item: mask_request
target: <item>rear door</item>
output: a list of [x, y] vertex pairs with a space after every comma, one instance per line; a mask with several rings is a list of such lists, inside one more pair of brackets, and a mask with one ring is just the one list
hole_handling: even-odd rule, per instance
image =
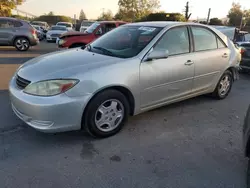
[[0, 19], [0, 45], [9, 45], [11, 42], [14, 35], [13, 28], [14, 30], [14, 24], [13, 22], [6, 19]]
[[226, 46], [222, 40], [211, 30], [205, 27], [199, 26], [192, 26], [191, 28], [193, 36], [194, 50], [195, 55], [193, 60], [195, 64], [195, 71], [194, 84], [193, 91], [197, 93], [198, 91], [202, 93], [206, 91], [211, 90], [217, 83], [220, 77], [220, 76], [228, 65], [230, 54], [230, 50]]

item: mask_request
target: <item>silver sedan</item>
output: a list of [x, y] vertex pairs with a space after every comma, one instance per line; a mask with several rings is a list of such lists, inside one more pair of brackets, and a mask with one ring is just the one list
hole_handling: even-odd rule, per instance
[[107, 137], [115, 134], [120, 131], [129, 115], [134, 115], [165, 105], [200, 95], [210, 93], [218, 99], [224, 99], [230, 92], [233, 82], [237, 77], [237, 72], [240, 60], [239, 52], [228, 38], [216, 29], [203, 25], [191, 23], [169, 22], [145, 22], [128, 24], [113, 30], [83, 48], [60, 51], [38, 57], [27, 62], [18, 69], [9, 84], [10, 96], [13, 110], [17, 116], [30, 126], [42, 132], [58, 132], [76, 130], [84, 128], [92, 135], [98, 137]]

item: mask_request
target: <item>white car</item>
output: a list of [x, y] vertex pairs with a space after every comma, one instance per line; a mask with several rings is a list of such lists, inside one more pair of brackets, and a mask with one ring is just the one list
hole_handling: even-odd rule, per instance
[[65, 26], [69, 31], [73, 30], [73, 24], [69, 22], [59, 22], [55, 25], [60, 26]]
[[57, 38], [61, 36], [61, 34], [62, 34], [68, 31], [68, 29], [64, 26], [59, 26], [55, 25], [57, 26], [52, 26], [50, 30], [46, 33], [46, 40], [49, 42], [56, 42]]
[[80, 32], [85, 32], [86, 29], [87, 31], [88, 27], [89, 27], [94, 23], [96, 22], [92, 21], [89, 21], [83, 20], [85, 21], [82, 21], [80, 29]]

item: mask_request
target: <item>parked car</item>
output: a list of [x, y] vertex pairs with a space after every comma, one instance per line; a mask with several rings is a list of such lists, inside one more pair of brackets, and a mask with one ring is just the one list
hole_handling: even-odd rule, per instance
[[47, 29], [48, 31], [50, 27], [47, 22], [41, 21], [31, 21], [30, 24], [34, 25], [38, 25], [42, 27], [43, 29], [47, 31]]
[[37, 35], [40, 41], [46, 38], [46, 33], [44, 33], [44, 29], [40, 26], [38, 25], [31, 25], [36, 29]]
[[250, 159], [249, 161], [250, 157], [250, 106], [249, 106], [244, 120], [243, 131], [243, 140], [244, 154], [247, 159], [248, 157], [248, 161], [247, 176], [247, 188], [250, 188]]
[[93, 21], [83, 20], [81, 24], [80, 31], [81, 32], [85, 32], [89, 26], [90, 27], [93, 23], [96, 23]]
[[78, 48], [51, 53], [28, 61], [19, 68], [11, 80], [9, 86], [10, 97], [13, 109], [17, 116], [33, 128], [45, 132], [57, 132], [77, 130], [84, 128], [92, 135], [98, 137], [106, 137], [116, 134], [121, 130], [129, 115], [135, 115], [162, 106], [200, 95], [210, 93], [218, 99], [225, 99], [230, 92], [233, 83], [238, 77], [238, 69], [239, 63], [238, 52], [232, 42], [221, 32], [211, 27], [193, 23], [169, 22], [144, 22], [124, 25], [109, 32], [83, 48]]
[[57, 39], [59, 37], [64, 33], [68, 31], [66, 26], [62, 26], [56, 25], [54, 26], [52, 26], [50, 30], [46, 33], [46, 38], [47, 42], [55, 42]]
[[241, 70], [243, 72], [249, 72], [250, 68], [250, 34], [247, 32], [243, 31], [239, 31], [239, 34], [236, 40], [236, 44], [237, 44], [241, 51], [242, 56], [242, 60], [240, 64]]
[[36, 31], [28, 22], [21, 20], [13, 18], [5, 17], [0, 17], [0, 46], [14, 46], [17, 50], [22, 51], [26, 51], [31, 47], [29, 46], [34, 46], [38, 44], [39, 40], [37, 36]]
[[72, 31], [73, 29], [73, 24], [69, 22], [59, 22], [55, 25], [60, 26], [65, 26], [66, 27], [68, 31]]
[[60, 39], [58, 43], [59, 48], [72, 48], [85, 46], [89, 43], [93, 41], [99, 37], [110, 31], [115, 28], [120, 26], [126, 24], [126, 22], [114, 21], [99, 21], [101, 22], [96, 22], [91, 25], [84, 33], [80, 32], [69, 32], [62, 35], [61, 36], [59, 39]]

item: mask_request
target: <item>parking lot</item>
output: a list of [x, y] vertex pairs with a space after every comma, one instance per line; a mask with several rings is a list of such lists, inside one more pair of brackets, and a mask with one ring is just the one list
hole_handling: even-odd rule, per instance
[[0, 112], [1, 116], [0, 123], [0, 187], [7, 188], [19, 188], [36, 187], [42, 188], [55, 187], [66, 188], [73, 187], [148, 188], [218, 188], [242, 188], [246, 187], [245, 181], [247, 162], [243, 155], [242, 142], [242, 125], [245, 113], [250, 101], [250, 75], [245, 74], [240, 76], [240, 80], [235, 83], [229, 96], [224, 100], [218, 100], [205, 96], [199, 97], [164, 107], [130, 118], [128, 123], [120, 133], [110, 138], [104, 139], [93, 139], [87, 136], [83, 131], [55, 134], [46, 134], [38, 132], [24, 124], [12, 113], [9, 101], [7, 87], [8, 80], [19, 65], [31, 58], [53, 51], [57, 50], [55, 44], [42, 42], [39, 46], [33, 48], [27, 52], [18, 52], [12, 47], [0, 47]]

